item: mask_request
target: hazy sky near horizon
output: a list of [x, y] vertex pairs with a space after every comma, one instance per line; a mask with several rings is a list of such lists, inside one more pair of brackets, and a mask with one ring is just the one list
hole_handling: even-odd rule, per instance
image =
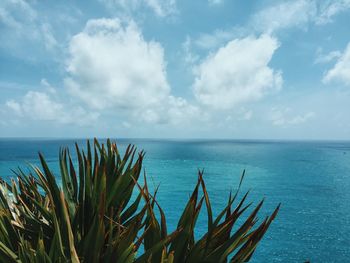
[[193, 138], [300, 139], [350, 139], [350, 0], [237, 1], [229, 0], [129, 0], [65, 1], [44, 1], [2, 0], [0, 6], [0, 137], [93, 137]]

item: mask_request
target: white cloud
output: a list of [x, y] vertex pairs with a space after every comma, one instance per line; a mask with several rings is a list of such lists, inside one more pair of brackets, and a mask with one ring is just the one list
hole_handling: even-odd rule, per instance
[[91, 113], [87, 112], [82, 108], [78, 106], [76, 107], [68, 108], [68, 106], [61, 103], [57, 101], [52, 99], [47, 93], [35, 91], [28, 91], [19, 101], [11, 100], [6, 101], [6, 105], [10, 111], [19, 117], [23, 117], [28, 118], [35, 120], [46, 121], [52, 121], [64, 124], [68, 124], [71, 123], [79, 125], [93, 125], [93, 123], [98, 117], [98, 113]]
[[70, 94], [82, 100], [89, 106], [97, 110], [116, 109], [120, 113], [125, 113], [129, 116], [133, 116], [137, 119], [141, 119], [150, 123], [170, 123], [177, 122], [182, 118], [186, 119], [191, 116], [191, 112], [196, 112], [195, 107], [189, 104], [186, 100], [172, 96], [166, 73], [166, 63], [164, 59], [164, 51], [161, 45], [154, 41], [146, 41], [143, 37], [141, 31], [134, 22], [123, 23], [118, 19], [98, 19], [88, 21], [84, 30], [72, 38], [69, 47], [70, 57], [67, 62], [67, 69], [69, 76], [65, 80], [65, 84]]
[[326, 72], [326, 73], [323, 78], [323, 82], [325, 83], [336, 82], [344, 83], [346, 85], [350, 86], [350, 43], [349, 43], [342, 54], [341, 55], [338, 59], [333, 68]]
[[270, 33], [274, 32], [278, 30], [293, 27], [302, 27], [310, 21], [316, 14], [316, 4], [314, 1], [302, 0], [297, 0], [295, 1], [289, 1], [280, 3], [269, 7], [262, 10], [253, 16], [252, 21], [253, 26], [259, 30]]
[[278, 40], [268, 35], [263, 35], [258, 38], [254, 37], [249, 37], [233, 40], [213, 54], [209, 55], [204, 61], [195, 68], [195, 81], [193, 87], [196, 98], [202, 103], [217, 109], [228, 109], [233, 107], [240, 103], [258, 100], [270, 91], [279, 90], [282, 85], [282, 79], [281, 72], [273, 70], [268, 65], [275, 51], [279, 46]]
[[176, 13], [176, 0], [99, 0], [102, 2], [106, 4], [108, 8], [119, 9], [123, 9], [124, 11], [131, 12], [136, 10], [145, 6], [146, 7], [150, 8], [155, 14], [161, 17], [163, 17]]
[[13, 1], [11, 0], [3, 0], [0, 5], [0, 22], [7, 26], [18, 29], [20, 29], [23, 22], [26, 21], [34, 21], [37, 17], [37, 13], [26, 1], [20, 0]]
[[[14, 34], [19, 35], [26, 34], [25, 29], [27, 26], [32, 24], [37, 18], [37, 12], [25, 1], [21, 0], [13, 1], [9, 0], [5, 0], [0, 3], [0, 24], [12, 30]], [[32, 37], [36, 37], [37, 32], [32, 32]]]
[[152, 41], [148, 42], [144, 40], [138, 28], [132, 21], [124, 27], [119, 19], [100, 19], [88, 21], [84, 31], [74, 36], [71, 41], [69, 46], [70, 58], [66, 67], [70, 77], [65, 80], [66, 86], [71, 94], [81, 99], [94, 108], [101, 109], [115, 107], [123, 109], [132, 108], [146, 107], [160, 102], [168, 96], [170, 89], [166, 77], [166, 64], [164, 60], [164, 53], [163, 49], [159, 43]]
[[49, 93], [54, 94], [58, 93], [56, 92], [56, 88], [54, 87], [44, 78], [43, 80], [42, 78], [40, 82], [41, 86]]
[[270, 114], [270, 121], [271, 119], [273, 125], [278, 126], [298, 125], [306, 122], [311, 119], [315, 116], [315, 112], [308, 112], [303, 114], [297, 115], [293, 115], [293, 111], [289, 108], [280, 109], [274, 108], [273, 108]]
[[145, 110], [141, 109], [134, 112], [134, 117], [136, 118], [140, 117], [147, 123], [152, 123], [165, 124], [169, 123], [173, 125], [181, 124], [183, 125], [191, 121], [204, 114], [205, 113], [201, 113], [199, 108], [189, 103], [184, 99], [179, 97], [169, 96], [168, 97], [164, 104], [159, 104], [154, 107], [150, 107]]
[[[54, 35], [51, 25], [26, 1], [22, 0], [5, 0], [0, 2], [0, 34], [7, 36], [0, 41], [0, 45], [12, 51], [16, 51], [20, 53], [30, 50], [32, 51], [39, 48], [43, 45], [45, 49], [51, 51], [59, 45]], [[33, 57], [33, 51], [31, 54], [27, 54], [28, 57]], [[20, 57], [24, 57], [23, 53]], [[24, 44], [26, 48], [23, 48]]]
[[292, 1], [285, 1], [266, 7], [255, 13], [249, 18], [247, 24], [243, 26], [239, 26], [223, 29], [217, 29], [209, 33], [203, 33], [194, 39], [192, 40], [193, 45], [201, 49], [214, 49], [220, 46], [224, 43], [235, 38], [240, 38], [249, 34], [253, 31], [258, 33], [271, 34], [276, 33], [276, 31], [295, 27], [304, 28], [307, 23], [313, 20], [317, 12], [317, 6], [315, 1], [301, 0], [294, 0]]
[[42, 36], [44, 40], [44, 44], [46, 49], [48, 50], [52, 50], [54, 48], [58, 46], [58, 43], [53, 34], [52, 29], [50, 24], [46, 23], [45, 23], [41, 25], [41, 30]]
[[22, 116], [22, 109], [21, 105], [14, 100], [9, 100], [6, 102], [6, 106], [13, 111], [16, 115], [21, 116]]
[[218, 29], [213, 32], [209, 33], [201, 34], [196, 39], [192, 41], [195, 46], [202, 49], [213, 49], [218, 47], [224, 43], [232, 39], [236, 36], [241, 34], [242, 29], [238, 28], [233, 28], [229, 30], [224, 30]]
[[322, 25], [323, 24], [329, 23], [333, 21], [333, 17], [339, 13], [343, 12], [349, 9], [350, 9], [350, 0], [334, 0], [330, 1], [322, 1], [320, 4], [319, 9], [319, 13], [318, 15], [315, 19], [316, 24]]
[[182, 44], [182, 50], [183, 54], [181, 54], [185, 63], [190, 65], [193, 64], [199, 60], [199, 56], [197, 54], [193, 53], [192, 48], [192, 41], [190, 37], [188, 36], [187, 36], [185, 41]]
[[333, 0], [329, 1], [319, 0], [295, 0], [291, 1], [285, 1], [268, 7], [263, 9], [254, 15], [251, 22], [254, 28], [260, 31], [270, 33], [283, 29], [294, 28], [294, 27], [305, 28], [311, 23], [318, 25], [322, 25], [333, 21], [333, 17], [340, 13], [350, 9], [350, 0]]
[[279, 31], [288, 29], [297, 28], [306, 30], [309, 24], [321, 25], [332, 22], [333, 17], [339, 13], [350, 9], [350, 0], [334, 0], [330, 1], [318, 0], [289, 0], [287, 1], [280, 1], [269, 6], [263, 8], [259, 11], [253, 14], [249, 19], [246, 25], [214, 30], [213, 32], [200, 34], [198, 37], [192, 39], [193, 45], [201, 49], [214, 49], [220, 46], [224, 43], [234, 38], [240, 38], [252, 32], [268, 34], [275, 34]]
[[316, 58], [314, 62], [315, 64], [319, 64], [328, 63], [334, 60], [339, 58], [341, 56], [341, 52], [339, 51], [332, 51], [326, 54], [322, 53], [322, 49], [318, 49], [316, 53]]
[[176, 1], [174, 0], [144, 0], [147, 5], [152, 8], [157, 15], [161, 16], [165, 16], [176, 12]]

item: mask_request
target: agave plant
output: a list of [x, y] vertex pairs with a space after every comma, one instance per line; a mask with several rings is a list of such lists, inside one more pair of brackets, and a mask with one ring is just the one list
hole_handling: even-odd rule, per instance
[[[86, 152], [81, 151], [76, 143], [77, 164], [73, 160], [67, 148], [61, 149], [59, 159], [62, 184], [58, 184], [54, 175], [49, 168], [43, 156], [39, 154], [41, 169], [33, 166], [31, 174], [25, 174], [20, 168], [16, 173], [17, 181], [6, 182], [2, 181], [0, 189], [0, 262], [7, 262], [132, 262], [166, 262], [171, 263], [190, 262], [244, 262], [249, 261], [259, 242], [278, 212], [279, 206], [257, 226], [257, 215], [264, 201], [262, 201], [253, 209], [242, 224], [233, 233], [232, 228], [236, 225], [238, 220], [251, 204], [245, 205], [247, 194], [235, 205], [239, 188], [235, 194], [229, 196], [227, 204], [221, 212], [214, 218], [210, 201], [203, 178], [203, 172], [199, 172], [197, 184], [182, 213], [175, 231], [168, 234], [165, 214], [156, 199], [156, 193], [150, 193], [145, 176], [143, 186], [138, 183], [142, 168], [144, 152], [137, 152], [135, 147], [129, 145], [122, 156], [119, 151], [116, 144], [107, 139], [106, 145], [101, 145], [95, 138], [93, 148], [88, 141]], [[208, 226], [202, 237], [196, 240], [194, 234], [196, 222], [204, 203], [206, 207]]]

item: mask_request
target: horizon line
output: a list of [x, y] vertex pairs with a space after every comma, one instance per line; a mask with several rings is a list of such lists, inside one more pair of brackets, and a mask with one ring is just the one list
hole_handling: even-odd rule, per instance
[[350, 139], [335, 139], [317, 138], [319, 139], [311, 138], [282, 138], [278, 139], [274, 138], [275, 139], [269, 138], [215, 138], [205, 137], [201, 138], [185, 137], [178, 137], [180, 138], [172, 137], [120, 137], [121, 138], [115, 137], [96, 136], [94, 137], [70, 137], [48, 136], [30, 136], [26, 137], [18, 136], [3, 136], [5, 137], [0, 136], [0, 140], [91, 140], [95, 138], [99, 140], [104, 140], [108, 139], [117, 140], [133, 140], [156, 141], [225, 141], [248, 142], [254, 142], [252, 141], [261, 142], [350, 142]]

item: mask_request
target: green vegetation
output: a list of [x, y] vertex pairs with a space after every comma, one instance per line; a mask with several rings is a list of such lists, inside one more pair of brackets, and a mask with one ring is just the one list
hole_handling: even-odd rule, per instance
[[[78, 164], [74, 164], [67, 149], [61, 149], [59, 158], [62, 181], [62, 188], [58, 184], [43, 156], [39, 153], [42, 169], [33, 166], [34, 174], [27, 175], [20, 170], [16, 173], [18, 181], [10, 184], [2, 182], [0, 194], [0, 262], [138, 262], [175, 262], [242, 262], [248, 261], [277, 213], [278, 208], [257, 226], [257, 214], [263, 204], [263, 200], [254, 208], [241, 225], [236, 226], [236, 222], [251, 204], [245, 205], [247, 194], [233, 207], [238, 192], [229, 196], [226, 207], [214, 218], [210, 202], [201, 171], [194, 190], [183, 211], [175, 231], [168, 234], [165, 214], [156, 200], [156, 193], [150, 193], [145, 179], [142, 186], [137, 182], [140, 176], [144, 152], [137, 153], [133, 146], [129, 146], [122, 157], [116, 145], [108, 140], [106, 145], [100, 145], [96, 139], [92, 148], [88, 141], [86, 153], [76, 146]], [[208, 221], [207, 232], [197, 241], [194, 236], [196, 221], [202, 206], [206, 206]], [[136, 190], [137, 198], [131, 194]], [[237, 231], [231, 231], [234, 225]]]

